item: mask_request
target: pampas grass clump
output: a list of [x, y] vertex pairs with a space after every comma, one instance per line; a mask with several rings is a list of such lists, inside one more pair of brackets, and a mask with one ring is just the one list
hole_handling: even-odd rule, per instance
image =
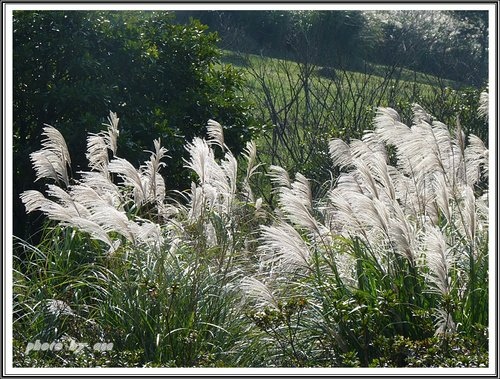
[[[331, 140], [329, 146], [330, 159], [340, 174], [321, 198], [314, 198], [308, 178], [301, 173], [289, 174], [283, 167], [271, 166], [268, 173], [278, 204], [272, 215], [261, 198], [255, 199], [251, 180], [259, 171], [256, 144], [250, 141], [240, 158], [235, 157], [225, 143], [222, 125], [209, 119], [206, 139], [196, 137], [186, 145], [185, 167], [194, 174], [190, 189], [176, 193], [184, 198], [184, 203], [171, 198], [161, 172], [168, 152], [156, 139], [148, 160], [138, 168], [117, 155], [118, 117], [111, 112], [105, 130], [89, 136], [86, 153], [90, 171], [80, 172], [77, 180], [69, 172], [71, 160], [63, 136], [54, 128], [46, 126], [41, 150], [30, 155], [38, 179], [53, 181], [44, 193], [30, 190], [20, 195], [28, 212], [41, 211], [61, 228], [73, 231], [65, 243], [69, 244], [89, 238], [103, 251], [99, 290], [85, 307], [95, 311], [86, 315], [103, 332], [113, 330], [112, 336], [124, 339], [123, 348], [140, 348], [144, 364], [187, 366], [229, 362], [234, 365], [282, 365], [286, 366], [370, 364], [388, 348], [381, 340], [399, 337], [412, 340], [434, 337], [447, 342], [456, 334], [472, 336], [479, 326], [488, 324], [488, 188], [488, 150], [478, 136], [464, 136], [459, 122], [451, 128], [435, 119], [419, 106], [414, 104], [412, 125], [405, 125], [393, 108], [378, 108], [372, 129], [355, 141]], [[58, 299], [57, 294], [40, 292], [39, 302], [67, 306], [72, 316], [79, 317], [80, 299]], [[58, 250], [43, 260], [60, 259], [67, 253]], [[483, 96], [482, 113], [487, 114], [487, 97]]]

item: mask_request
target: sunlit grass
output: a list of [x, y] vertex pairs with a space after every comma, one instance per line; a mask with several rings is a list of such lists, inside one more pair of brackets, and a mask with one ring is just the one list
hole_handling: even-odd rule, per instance
[[[337, 177], [323, 184], [321, 196], [315, 196], [306, 173], [290, 173], [282, 167], [258, 165], [256, 145], [249, 143], [242, 158], [236, 159], [224, 143], [223, 126], [210, 119], [206, 138], [197, 138], [185, 145], [190, 157], [184, 163], [193, 176], [192, 186], [179, 194], [186, 202], [173, 201], [158, 171], [167, 157], [157, 141], [149, 159], [138, 169], [117, 155], [118, 118], [112, 113], [106, 130], [89, 138], [88, 159], [92, 158], [91, 170], [70, 178], [57, 171], [66, 170], [67, 155], [52, 155], [46, 170], [38, 170], [39, 179], [57, 182], [44, 193], [29, 190], [21, 196], [29, 212], [40, 211], [51, 219], [39, 247], [15, 239], [17, 255], [14, 261], [14, 355], [15, 366], [93, 366], [192, 367], [272, 367], [481, 366], [487, 362], [488, 321], [488, 150], [479, 138], [465, 135], [435, 120], [416, 104], [412, 110], [412, 126], [405, 125], [394, 109], [378, 108], [372, 127], [358, 139], [331, 138], [327, 143], [328, 164], [339, 171]], [[27, 351], [26, 346], [36, 340], [48, 341], [113, 342], [113, 351], [99, 352], [89, 350], [77, 356], [65, 351]], [[266, 168], [276, 201], [271, 204], [256, 196], [259, 179]], [[47, 143], [33, 157], [34, 161], [55, 152], [62, 137], [52, 130], [46, 130]], [[109, 154], [96, 154], [96, 145], [102, 145]]]

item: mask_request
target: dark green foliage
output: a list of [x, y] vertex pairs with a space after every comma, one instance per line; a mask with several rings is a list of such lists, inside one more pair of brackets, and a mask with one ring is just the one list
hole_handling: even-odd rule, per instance
[[353, 67], [364, 57], [364, 31], [365, 19], [362, 13], [357, 11], [293, 11], [273, 10], [271, 11], [193, 11], [177, 12], [181, 20], [185, 20], [189, 17], [197, 18], [219, 32], [222, 38], [221, 47], [227, 49], [245, 53], [263, 54], [267, 56], [300, 60], [305, 56], [312, 58], [315, 64], [328, 65], [332, 64]]
[[377, 338], [373, 347], [379, 351], [379, 355], [370, 362], [369, 367], [488, 367], [488, 357], [487, 352], [488, 348], [487, 339], [485, 336], [484, 329], [478, 327], [476, 336], [467, 336], [456, 334], [446, 337], [431, 337], [414, 340], [398, 335], [391, 338], [383, 337]]

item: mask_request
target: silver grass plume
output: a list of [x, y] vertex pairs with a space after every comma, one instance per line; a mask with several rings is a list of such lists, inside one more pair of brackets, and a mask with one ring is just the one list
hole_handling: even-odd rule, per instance
[[[80, 198], [76, 197], [59, 187], [55, 185], [48, 185], [46, 190], [47, 195], [56, 199], [58, 203], [70, 211], [74, 211], [77, 216], [85, 218], [85, 217], [89, 217], [90, 213], [86, 205], [82, 202]], [[74, 186], [71, 186], [70, 189], [71, 190]]]
[[264, 253], [264, 261], [277, 264], [283, 267], [287, 270], [310, 268], [310, 259], [311, 253], [307, 244], [299, 233], [290, 225], [286, 223], [281, 223], [271, 226], [261, 226], [261, 233], [259, 250]]
[[225, 159], [219, 164], [225, 174], [228, 185], [229, 192], [228, 194], [231, 201], [237, 190], [237, 172], [238, 166], [236, 158], [229, 152], [225, 154]]
[[452, 222], [452, 213], [450, 200], [450, 196], [451, 190], [446, 182], [446, 178], [442, 172], [434, 172], [434, 187], [435, 201], [438, 209], [445, 218], [448, 223]]
[[487, 91], [483, 91], [480, 95], [479, 102], [479, 106], [478, 111], [479, 115], [483, 117], [487, 120], [488, 120], [489, 110], [489, 95]]
[[[197, 207], [197, 209], [203, 209], [207, 206], [211, 208], [215, 207], [219, 213], [230, 214], [235, 196], [237, 191], [237, 161], [230, 151], [227, 151], [223, 160], [219, 163], [215, 160], [214, 153], [206, 141], [196, 137], [192, 142], [187, 144], [186, 148], [190, 156], [189, 160], [185, 160], [185, 166], [195, 172], [198, 177], [198, 183], [202, 190], [196, 190], [193, 199], [192, 205]], [[197, 211], [189, 213], [192, 215], [201, 213]]]
[[[71, 187], [71, 192], [79, 191], [77, 190], [83, 186], [85, 192], [89, 188], [95, 191], [101, 199], [118, 209], [123, 206], [124, 202], [126, 201], [118, 186], [111, 181], [109, 177], [102, 175], [102, 173], [93, 171], [89, 171], [87, 172], [80, 172], [81, 178], [79, 184]], [[77, 193], [73, 193], [72, 197], [78, 197]]]
[[213, 152], [205, 141], [200, 138], [195, 137], [192, 142], [186, 145], [186, 149], [188, 152], [190, 157], [189, 161], [185, 161], [186, 165], [185, 166], [193, 171], [197, 174], [199, 181], [202, 185], [208, 181], [210, 177], [210, 164], [214, 159]]
[[74, 199], [78, 199], [78, 202], [84, 206], [86, 210], [92, 211], [100, 208], [105, 207], [119, 205], [114, 202], [112, 198], [106, 196], [106, 194], [104, 191], [100, 191], [85, 184], [72, 185], [69, 190], [72, 198]]
[[48, 299], [47, 301], [46, 299], [46, 308], [49, 313], [57, 317], [62, 315], [65, 316], [76, 316], [76, 314], [67, 303], [61, 300], [52, 299]]
[[413, 124], [416, 125], [420, 124], [423, 122], [428, 123], [426, 124], [431, 124], [433, 120], [432, 121], [432, 116], [428, 113], [418, 104], [413, 104], [412, 106], [413, 118]]
[[105, 125], [108, 127], [107, 132], [104, 136], [107, 145], [110, 150], [116, 155], [117, 147], [117, 140], [119, 135], [119, 131], [118, 127], [119, 119], [116, 113], [110, 111], [110, 116], [109, 114], [108, 121], [110, 123]]
[[341, 139], [332, 139], [329, 143], [329, 153], [332, 160], [334, 166], [339, 166], [337, 167], [344, 168], [349, 167], [352, 163], [352, 159], [351, 150], [348, 144]]
[[254, 197], [252, 189], [250, 185], [250, 178], [254, 175], [260, 164], [256, 164], [257, 156], [257, 150], [256, 145], [254, 141], [248, 141], [242, 154], [246, 161], [247, 165], [245, 178], [242, 186], [243, 192], [246, 197], [248, 201], [255, 202]]
[[462, 193], [463, 204], [462, 211], [462, 218], [463, 228], [468, 239], [473, 247], [476, 236], [477, 223], [476, 206], [476, 199], [474, 194], [474, 190], [469, 186], [465, 186]]
[[442, 231], [435, 227], [428, 227], [426, 231], [425, 244], [425, 264], [429, 271], [428, 280], [430, 285], [442, 295], [448, 295], [451, 287], [451, 279], [449, 275], [450, 270], [454, 262], [454, 258], [451, 249], [449, 249], [446, 239]]
[[442, 335], [446, 335], [453, 334], [456, 330], [456, 325], [452, 318], [451, 314], [442, 309], [436, 309], [435, 324], [435, 336]]
[[27, 214], [36, 211], [40, 211], [47, 215], [49, 219], [57, 221], [69, 221], [78, 216], [76, 212], [69, 208], [67, 208], [53, 201], [46, 198], [41, 192], [34, 190], [28, 190], [23, 192], [20, 196], [21, 201], [24, 203]]
[[106, 131], [102, 131], [96, 134], [90, 134], [87, 140], [87, 148], [86, 157], [89, 163], [89, 167], [95, 170], [102, 172], [107, 176], [107, 168], [109, 161], [109, 151], [111, 151], [113, 155], [116, 155], [117, 147], [117, 140], [119, 135], [118, 124], [119, 120], [116, 113], [110, 112], [108, 119], [108, 124], [103, 124], [108, 127]]
[[160, 172], [161, 167], [165, 166], [165, 162], [160, 161], [167, 156], [167, 149], [161, 146], [161, 141], [157, 138], [154, 142], [155, 151], [150, 151], [151, 155], [150, 158], [140, 169], [140, 173], [143, 178], [143, 187], [146, 192], [146, 201], [159, 202], [161, 203], [165, 197], [165, 184]]
[[468, 139], [469, 143], [464, 152], [467, 175], [467, 183], [472, 186], [477, 183], [481, 176], [487, 179], [489, 176], [489, 150], [485, 146], [482, 140], [478, 137], [474, 135], [470, 135]]
[[283, 168], [279, 166], [273, 165], [272, 164], [269, 168], [269, 173], [268, 175], [275, 188], [286, 187], [290, 188], [291, 186], [291, 181], [288, 172]]
[[416, 262], [418, 251], [418, 245], [419, 235], [416, 224], [410, 221], [410, 217], [405, 214], [403, 209], [396, 200], [393, 204], [389, 226], [390, 230], [389, 235], [390, 240], [395, 243], [396, 251], [400, 254], [405, 256], [412, 265]]
[[122, 158], [114, 158], [108, 165], [108, 169], [110, 173], [114, 173], [118, 175], [123, 181], [123, 185], [132, 187], [133, 189], [134, 202], [139, 205], [143, 204], [147, 198], [146, 193], [141, 176], [137, 169], [129, 162]]
[[225, 149], [224, 138], [223, 129], [221, 125], [221, 124], [214, 120], [210, 119], [207, 124], [207, 133], [209, 137], [209, 141], [208, 139], [209, 144], [213, 144], [218, 145], [221, 149]]
[[118, 247], [121, 241], [111, 239], [107, 232], [97, 223], [89, 219], [80, 217], [74, 217], [69, 221], [62, 222], [62, 225], [67, 226], [73, 227], [78, 229], [82, 232], [87, 233], [95, 240], [99, 240], [105, 243], [109, 246], [108, 252], [113, 253]]
[[[432, 290], [446, 298], [450, 293], [452, 286], [450, 271], [454, 265], [455, 259], [442, 231], [435, 227], [429, 227], [426, 231], [426, 236], [424, 241], [425, 247], [425, 252], [423, 264], [428, 268], [427, 280]], [[447, 309], [440, 307], [433, 310], [436, 314], [435, 319], [435, 335], [441, 335], [454, 332], [456, 327], [451, 314]]]
[[290, 187], [285, 186], [278, 189], [279, 193], [279, 198], [278, 202], [281, 210], [285, 213], [287, 219], [295, 225], [308, 230], [313, 233], [320, 235], [323, 228], [321, 226], [311, 214], [312, 206], [312, 196], [309, 183], [306, 177], [299, 173], [296, 173], [295, 180], [290, 185]]
[[106, 171], [109, 161], [108, 147], [102, 135], [97, 134], [88, 136], [87, 141], [87, 148], [86, 157], [89, 163], [89, 166], [91, 169], [107, 173]]
[[401, 138], [406, 134], [410, 132], [410, 128], [404, 124], [400, 120], [399, 115], [394, 109], [390, 108], [378, 107], [376, 113], [374, 121], [375, 127], [375, 132], [379, 137], [383, 141], [388, 145], [397, 146]]
[[60, 222], [63, 226], [71, 226], [88, 233], [95, 239], [103, 241], [109, 246], [112, 252], [115, 248], [115, 244], [101, 226], [90, 220], [90, 212], [82, 206], [77, 203], [72, 206], [68, 205], [72, 200], [58, 190], [53, 188], [51, 194], [57, 194], [64, 204], [64, 206], [46, 198], [43, 194], [38, 191], [32, 190], [24, 191], [20, 197], [26, 208], [27, 213], [35, 211], [42, 211], [49, 219]]
[[113, 207], [110, 206], [106, 207], [100, 207], [94, 210], [90, 216], [89, 220], [99, 225], [106, 233], [114, 232], [121, 235], [134, 244], [136, 243], [137, 224], [133, 221], [128, 219], [127, 215], [123, 212], [116, 209]]
[[243, 293], [251, 299], [255, 301], [258, 306], [270, 306], [276, 309], [279, 309], [279, 302], [272, 290], [265, 284], [261, 281], [253, 277], [244, 277], [241, 281], [240, 285], [243, 291]]
[[72, 165], [68, 149], [64, 138], [60, 132], [52, 126], [47, 125], [43, 129], [42, 133], [45, 137], [42, 141], [42, 149], [30, 154], [31, 160], [36, 173], [36, 180], [43, 178], [49, 178], [54, 179], [58, 184], [61, 180], [67, 187], [69, 183], [68, 166]]

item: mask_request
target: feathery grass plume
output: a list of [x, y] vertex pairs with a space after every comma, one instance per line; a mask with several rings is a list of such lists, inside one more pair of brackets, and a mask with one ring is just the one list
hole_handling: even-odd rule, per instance
[[407, 208], [411, 208], [420, 214], [433, 218], [437, 217], [435, 205], [436, 198], [434, 188], [444, 187], [435, 184], [436, 172], [439, 171], [443, 173], [445, 181], [448, 187], [453, 188], [465, 179], [464, 159], [458, 138], [452, 138], [445, 124], [432, 120], [432, 125], [426, 122], [432, 119], [423, 111], [413, 119], [419, 124], [415, 124], [409, 129], [400, 127], [400, 134], [393, 130], [394, 135], [389, 138], [391, 127], [381, 123], [377, 124], [375, 132], [386, 142], [390, 140], [394, 144], [396, 152], [398, 175], [391, 175], [399, 198], [406, 198]]
[[389, 200], [396, 200], [396, 192], [395, 185], [393, 180], [394, 168], [389, 166], [385, 160], [375, 159], [377, 160], [372, 161], [371, 164], [372, 175], [374, 176], [375, 180], [380, 183], [380, 187], [379, 192], [388, 197]]
[[76, 314], [67, 303], [61, 300], [52, 299], [48, 299], [46, 302], [45, 307], [46, 305], [46, 310], [51, 314], [57, 317], [62, 315], [65, 316], [76, 316]]
[[279, 188], [279, 197], [278, 201], [280, 208], [285, 214], [288, 220], [295, 225], [306, 229], [313, 233], [320, 235], [323, 228], [321, 226], [312, 215], [310, 211], [312, 210], [312, 196], [310, 186], [308, 180], [302, 174], [297, 173], [294, 181], [291, 183], [290, 188], [285, 186]]
[[21, 200], [25, 205], [27, 213], [30, 213], [34, 211], [41, 211], [50, 219], [56, 221], [70, 223], [74, 218], [79, 217], [78, 208], [70, 206], [71, 207], [63, 206], [46, 198], [43, 194], [38, 191], [33, 190], [29, 190], [23, 192], [20, 196]]
[[195, 183], [191, 183], [191, 190], [189, 195], [190, 199], [189, 203], [188, 220], [194, 222], [200, 218], [202, 214], [202, 211], [204, 203], [204, 196], [202, 187], [196, 187]]
[[464, 186], [462, 193], [463, 204], [461, 221], [467, 237], [470, 243], [474, 246], [474, 242], [476, 237], [477, 219], [476, 212], [476, 200], [473, 189], [469, 186]]
[[349, 167], [352, 163], [352, 157], [351, 150], [348, 144], [341, 139], [332, 139], [329, 143], [329, 153], [332, 160], [334, 166], [339, 166], [337, 167], [344, 168]]
[[20, 194], [20, 198], [25, 206], [27, 214], [38, 210], [42, 210], [47, 202], [50, 202], [50, 200], [46, 199], [44, 195], [40, 192], [36, 190], [27, 190]]
[[437, 314], [435, 317], [435, 336], [443, 335], [447, 335], [455, 333], [456, 329], [456, 325], [450, 313], [442, 309], [435, 309]]
[[489, 221], [489, 194], [487, 190], [485, 193], [484, 193], [476, 199], [476, 212], [477, 216], [478, 224], [477, 228], [479, 232], [484, 232], [488, 229]]
[[[117, 209], [123, 206], [125, 200], [122, 195], [118, 186], [111, 181], [110, 178], [99, 172], [91, 171], [79, 172], [81, 176], [79, 184], [71, 187], [71, 191], [75, 191], [81, 186], [94, 190], [98, 196]], [[79, 197], [75, 193], [72, 197]]]
[[396, 147], [396, 154], [399, 168], [405, 174], [412, 177], [418, 182], [424, 181], [426, 173], [437, 169], [441, 169], [442, 163], [440, 160], [440, 152], [432, 131], [432, 127], [429, 124], [423, 123], [412, 125], [410, 133], [403, 135]]
[[438, 209], [445, 217], [448, 223], [452, 222], [452, 213], [450, 205], [450, 196], [451, 190], [446, 182], [446, 178], [442, 172], [437, 171], [433, 174], [434, 178], [433, 182], [434, 186], [433, 191], [435, 195], [435, 201]]
[[119, 125], [119, 119], [115, 112], [110, 111], [108, 118], [109, 124], [105, 124], [108, 127], [107, 132], [104, 137], [107, 145], [110, 150], [115, 154], [117, 150], [117, 141], [119, 134], [118, 123]]
[[190, 157], [189, 161], [185, 161], [186, 167], [194, 171], [198, 177], [199, 181], [202, 185], [208, 181], [210, 172], [210, 162], [213, 161], [213, 152], [205, 141], [199, 137], [195, 137], [192, 142], [186, 145], [186, 149], [188, 152]]
[[467, 184], [472, 186], [480, 180], [481, 176], [486, 180], [489, 176], [489, 151], [480, 138], [474, 135], [469, 135], [468, 140], [469, 144], [464, 151], [467, 177]]
[[100, 240], [109, 245], [111, 249], [114, 249], [114, 243], [100, 225], [90, 220], [90, 212], [83, 206], [69, 198], [67, 194], [63, 195], [62, 190], [57, 190], [55, 186], [50, 192], [57, 195], [59, 199], [64, 198], [63, 203], [66, 202], [65, 206], [59, 204], [46, 198], [40, 191], [31, 190], [23, 192], [20, 197], [26, 208], [27, 213], [38, 210], [44, 213], [49, 219], [60, 222], [64, 226], [75, 227], [83, 232], [87, 232], [95, 239]]
[[237, 189], [237, 172], [238, 166], [236, 158], [229, 152], [225, 154], [225, 158], [220, 165], [227, 179], [229, 193], [227, 194], [230, 201], [231, 201], [236, 193]]
[[[46, 190], [47, 195], [57, 199], [58, 203], [64, 207], [75, 211], [78, 216], [83, 217], [89, 217], [90, 213], [86, 205], [81, 200], [79, 197], [75, 197], [71, 192], [71, 194], [67, 192], [59, 187], [55, 185], [48, 185]], [[72, 190], [74, 186], [70, 186], [69, 190]]]
[[271, 226], [261, 226], [261, 236], [259, 239], [261, 243], [258, 249], [264, 253], [264, 260], [269, 263], [275, 263], [282, 267], [287, 271], [291, 271], [298, 269], [310, 268], [310, 262], [311, 252], [307, 244], [299, 233], [292, 226], [287, 223], [280, 222], [279, 224]]
[[69, 180], [68, 167], [71, 165], [71, 161], [68, 149], [64, 138], [60, 132], [52, 126], [47, 125], [43, 129], [42, 133], [45, 137], [42, 141], [42, 149], [29, 155], [36, 173], [36, 180], [43, 178], [49, 178], [54, 179], [58, 184], [61, 180], [67, 187], [69, 184]]
[[350, 155], [353, 157], [351, 162], [355, 169], [353, 172], [357, 175], [360, 183], [367, 188], [372, 195], [378, 198], [383, 195], [391, 198], [395, 198], [395, 192], [391, 177], [389, 175], [389, 169], [387, 166], [387, 152], [384, 143], [379, 139], [378, 135], [372, 132], [365, 132], [363, 136], [362, 140], [353, 140], [350, 144]]
[[246, 177], [248, 179], [252, 176], [255, 171], [260, 165], [261, 164], [256, 165], [257, 155], [257, 149], [256, 145], [254, 141], [248, 141], [244, 149], [242, 154], [244, 158], [245, 158], [247, 162], [247, 166]]
[[369, 166], [366, 162], [361, 159], [354, 159], [353, 161], [356, 167], [354, 174], [359, 181], [361, 187], [364, 189], [363, 192], [367, 192], [371, 197], [379, 198], [379, 186], [375, 179]]
[[483, 91], [480, 95], [479, 100], [478, 114], [482, 117], [483, 117], [487, 120], [488, 120], [489, 110], [489, 95], [487, 91]]
[[363, 217], [363, 222], [367, 228], [373, 229], [382, 233], [385, 237], [389, 237], [390, 233], [391, 223], [389, 210], [387, 205], [382, 201], [376, 198], [372, 199], [368, 197], [357, 197], [357, 199], [362, 199], [365, 206], [364, 207], [360, 207], [359, 211], [365, 210]]
[[383, 142], [389, 145], [397, 146], [402, 138], [406, 135], [410, 133], [410, 129], [407, 125], [403, 124], [400, 120], [399, 114], [393, 108], [378, 107], [376, 111], [376, 115], [374, 119], [375, 132]]
[[212, 248], [219, 245], [217, 234], [216, 230], [212, 222], [205, 222], [203, 226], [203, 233], [207, 243], [208, 248]]
[[91, 169], [100, 171], [104, 173], [107, 168], [109, 161], [108, 147], [104, 139], [101, 135], [97, 134], [98, 135], [89, 135], [87, 138], [87, 148], [86, 157], [88, 161], [89, 165]]
[[161, 226], [153, 222], [146, 220], [141, 220], [141, 223], [136, 226], [132, 229], [134, 234], [137, 241], [145, 245], [154, 251], [158, 251], [163, 245], [165, 240]]
[[447, 295], [450, 293], [451, 285], [450, 270], [454, 262], [454, 257], [450, 248], [449, 250], [446, 238], [441, 230], [436, 227], [428, 226], [425, 232], [426, 234], [423, 242], [425, 251], [425, 265], [429, 270], [427, 277], [429, 285], [435, 289], [442, 295]]
[[93, 239], [101, 241], [107, 244], [109, 247], [108, 253], [112, 253], [118, 248], [120, 244], [119, 240], [113, 240], [103, 228], [97, 223], [89, 219], [80, 217], [74, 217], [70, 220], [61, 222], [63, 226], [68, 226], [73, 227], [81, 231], [81, 232], [88, 233]]
[[243, 194], [249, 202], [255, 202], [252, 189], [250, 185], [250, 181], [251, 177], [255, 174], [256, 170], [262, 165], [260, 164], [256, 164], [257, 156], [257, 150], [256, 145], [254, 141], [248, 141], [242, 154], [245, 159], [247, 164], [246, 173], [242, 186]]
[[103, 192], [98, 191], [91, 187], [85, 184], [72, 185], [69, 190], [72, 198], [74, 199], [78, 199], [78, 202], [85, 207], [85, 209], [91, 212], [98, 210], [102, 207], [111, 207], [116, 208], [122, 205], [116, 202], [112, 197], [106, 196], [107, 194]]
[[347, 236], [361, 234], [365, 236], [367, 231], [364, 227], [364, 211], [360, 213], [358, 207], [363, 205], [368, 199], [363, 195], [358, 183], [353, 174], [349, 173], [340, 175], [337, 183], [337, 187], [328, 192], [328, 197], [330, 204], [325, 209], [331, 224], [330, 230], [338, 232]]
[[146, 193], [143, 184], [142, 179], [140, 174], [131, 163], [126, 160], [122, 158], [114, 158], [108, 165], [108, 169], [110, 173], [114, 173], [118, 175], [123, 181], [123, 186], [130, 186], [133, 188], [133, 192], [134, 202], [138, 205], [143, 204], [146, 199]]
[[291, 181], [288, 172], [283, 168], [279, 166], [274, 165], [270, 165], [269, 169], [269, 173], [268, 175], [276, 190], [282, 187], [286, 187], [290, 188], [291, 186]]
[[150, 158], [140, 169], [141, 175], [145, 183], [144, 187], [146, 191], [146, 201], [161, 202], [165, 199], [165, 182], [159, 171], [160, 171], [161, 167], [165, 166], [165, 163], [160, 161], [167, 156], [167, 149], [161, 146], [161, 141], [157, 138], [154, 142], [155, 151], [151, 152]]
[[433, 123], [432, 116], [428, 113], [418, 104], [414, 103], [413, 105], [412, 103], [413, 120], [413, 124], [416, 125], [420, 124], [423, 122], [429, 124]]
[[98, 224], [106, 233], [114, 232], [120, 234], [133, 244], [135, 244], [137, 240], [136, 236], [138, 231], [138, 225], [133, 221], [128, 219], [125, 213], [118, 210], [110, 206], [102, 207], [95, 208], [90, 217], [89, 220]]
[[108, 127], [106, 131], [102, 131], [96, 134], [89, 134], [87, 141], [87, 148], [86, 157], [89, 163], [90, 168], [103, 172], [107, 175], [107, 168], [109, 161], [109, 149], [115, 156], [117, 149], [117, 139], [119, 135], [118, 124], [119, 120], [116, 113], [110, 112], [108, 119], [109, 124], [103, 124]]
[[84, 232], [88, 233], [94, 238], [102, 241], [109, 245], [112, 250], [115, 245], [107, 233], [112, 232], [116, 232], [124, 236], [131, 241], [134, 241], [133, 230], [133, 226], [124, 213], [117, 210], [104, 199], [100, 198], [98, 194], [92, 189], [83, 185], [75, 185], [70, 187], [70, 193], [69, 194], [57, 186], [50, 186], [46, 194], [56, 197], [61, 204], [45, 198], [41, 193], [35, 193], [38, 191], [31, 191], [28, 194], [22, 193], [21, 200], [26, 203], [27, 211], [40, 210], [51, 219], [60, 222], [64, 225], [74, 227]]
[[237, 191], [237, 162], [231, 152], [227, 151], [224, 158], [219, 164], [215, 159], [213, 150], [208, 146], [207, 142], [199, 138], [195, 138], [191, 143], [187, 144], [186, 148], [190, 155], [190, 159], [185, 162], [185, 166], [195, 172], [199, 179], [199, 184], [203, 190], [202, 197], [197, 196], [197, 200], [201, 200], [200, 206], [204, 208], [205, 204], [211, 207], [217, 207], [217, 211], [221, 214], [230, 214], [235, 196]]
[[209, 118], [207, 125], [207, 133], [209, 137], [208, 143], [212, 145], [213, 144], [214, 144], [218, 145], [221, 149], [225, 150], [224, 138], [223, 129], [221, 125], [221, 124], [214, 120], [210, 119]]
[[270, 306], [275, 309], [279, 309], [279, 302], [275, 295], [269, 287], [261, 281], [253, 277], [245, 277], [241, 280], [240, 285], [244, 293], [251, 299], [255, 301], [257, 305], [261, 307]]
[[416, 262], [418, 249], [418, 244], [419, 238], [415, 220], [412, 224], [405, 212], [396, 200], [392, 204], [391, 218], [389, 222], [389, 238], [395, 243], [398, 253], [406, 257], [412, 265]]
[[387, 161], [387, 155], [386, 146], [376, 133], [372, 131], [365, 131], [361, 140], [353, 139], [350, 144], [351, 153], [354, 158], [360, 158], [367, 162], [371, 162], [381, 160], [385, 162]]

